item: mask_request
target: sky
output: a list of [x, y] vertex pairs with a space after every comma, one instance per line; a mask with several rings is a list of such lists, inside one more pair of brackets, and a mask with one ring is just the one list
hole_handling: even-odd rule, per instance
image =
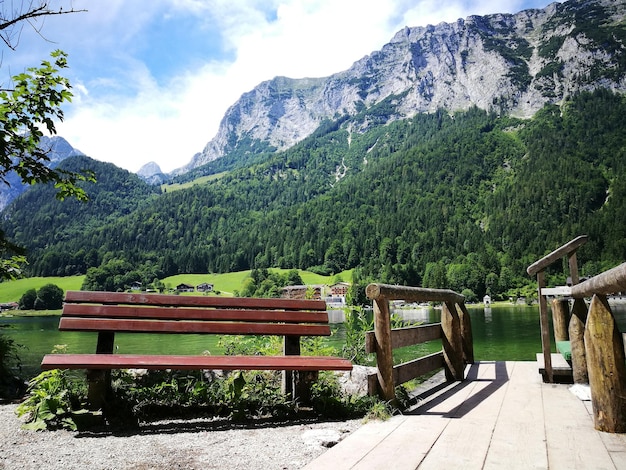
[[356, 61], [383, 47], [402, 28], [449, 22], [472, 15], [516, 12], [529, 8], [545, 8], [551, 0], [363, 0], [50, 0], [51, 6], [87, 11], [49, 17], [13, 32], [15, 50], [1, 47], [0, 79], [5, 87], [10, 77], [48, 59], [51, 51], [61, 49], [68, 54], [69, 69], [63, 72], [72, 85], [73, 100], [63, 107], [65, 120], [57, 125], [58, 135], [90, 157], [136, 172], [146, 163], [155, 161], [165, 173], [182, 167], [213, 138], [228, 107], [261, 82], [279, 76], [294, 78], [325, 77], [347, 69]]

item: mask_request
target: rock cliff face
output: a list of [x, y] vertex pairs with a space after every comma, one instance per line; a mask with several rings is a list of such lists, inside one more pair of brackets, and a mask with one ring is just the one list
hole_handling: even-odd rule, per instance
[[141, 167], [139, 171], [136, 174], [145, 181], [149, 184], [156, 185], [161, 184], [168, 180], [168, 177], [162, 171], [158, 164], [154, 162], [149, 162]]
[[295, 80], [283, 77], [264, 82], [243, 96], [226, 112], [215, 138], [178, 173], [185, 172], [221, 157], [244, 145], [253, 146], [257, 143], [281, 149], [288, 148], [311, 134], [324, 119], [332, 119], [339, 115], [351, 115], [391, 97], [394, 110], [390, 119], [400, 119], [442, 108], [451, 112], [476, 107], [521, 117], [530, 117], [547, 103], [559, 103], [578, 92], [602, 87], [621, 92], [626, 91], [626, 0], [571, 0], [564, 3], [554, 3], [541, 10], [526, 10], [518, 13], [467, 17], [456, 22], [401, 30], [380, 50], [356, 62], [349, 70], [324, 78]]

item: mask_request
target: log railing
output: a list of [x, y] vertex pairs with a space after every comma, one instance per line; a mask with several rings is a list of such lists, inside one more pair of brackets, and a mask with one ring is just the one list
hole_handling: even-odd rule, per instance
[[[573, 377], [576, 383], [589, 382], [595, 427], [599, 431], [618, 433], [626, 433], [626, 362], [623, 337], [619, 330], [606, 296], [626, 291], [626, 262], [579, 284], [575, 253], [576, 249], [586, 241], [586, 237], [579, 237], [527, 268], [530, 275], [537, 274], [540, 305], [543, 353], [546, 369], [546, 381], [552, 381], [552, 372], [550, 356], [550, 342], [547, 319], [546, 295], [559, 295], [566, 298], [553, 300], [553, 320], [556, 338], [562, 335], [567, 336], [571, 345]], [[547, 266], [566, 254], [570, 259], [570, 269], [573, 286], [546, 290], [543, 272]], [[567, 298], [574, 298], [570, 316]], [[584, 298], [592, 298], [588, 309]], [[562, 323], [568, 324], [567, 330], [563, 331]]]
[[[373, 301], [374, 315], [374, 331], [366, 333], [366, 353], [376, 353], [378, 372], [369, 377], [369, 394], [379, 394], [385, 401], [395, 401], [395, 387], [401, 384], [432, 371], [444, 367], [447, 380], [464, 380], [465, 363], [473, 363], [473, 344], [470, 318], [464, 303], [464, 296], [450, 290], [376, 284], [369, 284], [366, 290], [367, 297]], [[442, 302], [441, 323], [392, 329], [389, 303], [393, 300], [403, 300], [407, 302]], [[421, 343], [442, 338], [443, 347], [442, 351], [398, 365], [394, 365], [392, 349]]]
[[541, 333], [543, 360], [544, 358], [545, 379], [548, 383], [552, 383], [554, 379], [551, 355], [551, 345], [549, 323], [548, 310], [546, 296], [552, 292], [545, 291], [546, 286], [545, 271], [550, 265], [566, 256], [568, 257], [570, 275], [572, 280], [572, 284], [577, 284], [579, 281], [576, 252], [578, 248], [587, 242], [587, 236], [580, 236], [527, 267], [527, 272], [530, 276], [537, 275]]
[[601, 431], [616, 433], [626, 433], [626, 363], [623, 339], [607, 300], [607, 295], [620, 293], [626, 291], [626, 263], [624, 263], [571, 288], [571, 296], [575, 298], [575, 302], [583, 302], [583, 297], [592, 297], [587, 316], [584, 332], [584, 345], [586, 368], [590, 387], [595, 428]]

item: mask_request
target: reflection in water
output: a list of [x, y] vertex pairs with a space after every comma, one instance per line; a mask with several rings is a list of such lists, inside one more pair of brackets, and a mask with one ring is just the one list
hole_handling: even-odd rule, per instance
[[484, 310], [484, 314], [485, 322], [491, 322], [492, 320], [492, 311], [491, 307], [485, 307]]
[[404, 320], [408, 322], [416, 322], [431, 323], [431, 308], [427, 307], [419, 307], [421, 308], [403, 309], [395, 309], [391, 311], [397, 315]]
[[330, 309], [328, 310], [327, 310], [329, 321], [329, 323], [334, 324], [342, 323], [345, 322], [345, 313], [343, 309]]

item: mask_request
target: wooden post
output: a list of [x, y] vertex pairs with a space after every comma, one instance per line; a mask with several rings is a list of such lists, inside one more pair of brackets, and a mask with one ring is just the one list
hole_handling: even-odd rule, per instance
[[585, 384], [589, 383], [584, 340], [585, 325], [587, 317], [587, 307], [584, 299], [575, 299], [571, 314], [568, 331], [570, 339], [572, 358], [573, 379], [575, 384]]
[[379, 299], [373, 301], [374, 315], [374, 329], [376, 341], [376, 349], [378, 372], [377, 372], [380, 391], [383, 399], [387, 401], [395, 401], [395, 386], [393, 378], [393, 361], [391, 337], [390, 313], [388, 300], [384, 299]]
[[578, 265], [576, 251], [574, 251], [569, 254], [568, 258], [568, 262], [571, 280], [573, 286], [579, 283]]
[[567, 299], [558, 299], [556, 298], [552, 300], [552, 315], [555, 341], [567, 341], [569, 338], [568, 330], [569, 318], [569, 304]]
[[601, 295], [594, 295], [591, 304], [586, 324], [584, 337], [595, 426], [596, 430], [613, 433], [621, 433], [626, 432], [626, 368], [623, 341], [605, 296]]
[[442, 338], [445, 366], [445, 371], [446, 379], [450, 381], [460, 381], [464, 379], [463, 346], [461, 332], [461, 324], [459, 316], [454, 303], [448, 302], [444, 302], [441, 316]]
[[542, 345], [542, 351], [544, 359], [544, 368], [545, 370], [544, 381], [548, 383], [553, 383], [553, 372], [551, 358], [551, 347], [549, 329], [549, 323], [547, 309], [547, 303], [545, 298], [542, 294], [542, 289], [546, 287], [545, 282], [545, 275], [544, 271], [537, 272], [538, 293], [540, 312], [540, 321]]
[[461, 333], [463, 353], [463, 360], [465, 364], [474, 364], [473, 336], [470, 315], [464, 303], [455, 304], [461, 320]]

